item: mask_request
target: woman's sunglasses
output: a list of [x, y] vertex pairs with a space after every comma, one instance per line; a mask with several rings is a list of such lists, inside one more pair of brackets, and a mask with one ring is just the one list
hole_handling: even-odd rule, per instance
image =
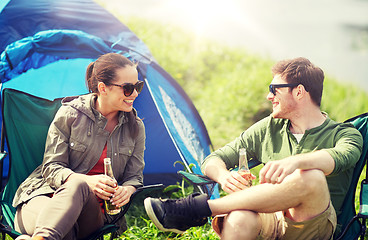
[[121, 88], [122, 88], [125, 96], [128, 97], [136, 90], [138, 94], [141, 93], [142, 89], [143, 89], [144, 83], [143, 81], [138, 81], [136, 84], [126, 83], [120, 85], [111, 83], [108, 85], [117, 86]]

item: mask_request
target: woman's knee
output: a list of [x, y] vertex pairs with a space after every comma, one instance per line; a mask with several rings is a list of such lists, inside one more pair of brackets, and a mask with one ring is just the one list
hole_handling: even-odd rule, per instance
[[66, 182], [60, 187], [58, 189], [55, 194], [59, 194], [57, 193], [62, 191], [66, 191], [70, 192], [73, 195], [77, 194], [81, 194], [87, 196], [92, 193], [93, 193], [86, 181], [82, 180], [84, 179], [73, 178], [71, 179], [70, 179]]

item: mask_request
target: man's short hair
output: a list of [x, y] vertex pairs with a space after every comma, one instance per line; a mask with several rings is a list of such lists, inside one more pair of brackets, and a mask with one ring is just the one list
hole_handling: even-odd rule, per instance
[[273, 76], [278, 75], [289, 83], [298, 83], [302, 84], [309, 93], [313, 102], [319, 106], [321, 105], [321, 101], [323, 89], [324, 73], [322, 69], [318, 67], [311, 63], [308, 59], [301, 57], [293, 59], [287, 60], [283, 60], [275, 64], [272, 68], [272, 72]]

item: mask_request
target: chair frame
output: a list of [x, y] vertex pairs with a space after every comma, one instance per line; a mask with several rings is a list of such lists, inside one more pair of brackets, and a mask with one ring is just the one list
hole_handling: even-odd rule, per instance
[[[360, 239], [363, 240], [364, 240], [365, 234], [367, 229], [366, 222], [368, 215], [362, 214], [360, 212], [354, 216], [349, 222], [343, 231], [340, 235], [336, 240], [342, 240], [345, 236], [347, 232], [352, 225], [355, 221], [361, 221], [360, 224], [361, 227], [360, 232], [358, 235], [358, 238], [360, 235]], [[368, 181], [367, 179], [363, 179], [361, 183], [361, 189], [363, 189], [363, 185], [367, 185], [368, 187]], [[360, 193], [360, 203], [362, 202], [363, 192], [362, 190]]]

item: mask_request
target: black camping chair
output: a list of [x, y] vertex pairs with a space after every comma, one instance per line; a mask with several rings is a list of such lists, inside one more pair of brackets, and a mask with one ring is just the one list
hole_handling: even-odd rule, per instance
[[[0, 230], [2, 234], [2, 239], [5, 240], [5, 235], [9, 235], [12, 239], [21, 235], [13, 229], [13, 222], [16, 210], [12, 206], [12, 201], [15, 193], [18, 187], [24, 180], [36, 167], [42, 163], [45, 143], [49, 126], [61, 104], [61, 98], [51, 101], [33, 96], [26, 93], [10, 89], [3, 89], [2, 110], [3, 121], [1, 139], [1, 151], [0, 155], [1, 159], [0, 166], [3, 171], [3, 160], [7, 154], [4, 150], [5, 139], [6, 137], [9, 154], [9, 173], [6, 185], [1, 192], [1, 219]], [[138, 188], [131, 198], [129, 203], [123, 207], [122, 211], [113, 219], [111, 223], [107, 224], [86, 239], [103, 239], [104, 234], [111, 233], [111, 237], [115, 237], [114, 233], [118, 230], [117, 221], [127, 212], [133, 201], [139, 195], [144, 195], [154, 190], [158, 190], [163, 188], [163, 184], [151, 185]]]

